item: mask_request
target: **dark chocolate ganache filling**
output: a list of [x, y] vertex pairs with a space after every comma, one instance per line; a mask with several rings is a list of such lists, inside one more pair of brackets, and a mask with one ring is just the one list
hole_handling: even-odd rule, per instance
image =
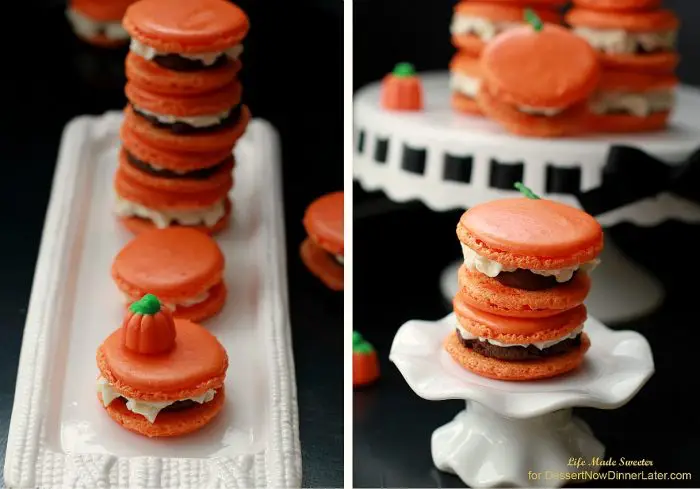
[[203, 127], [196, 127], [184, 122], [165, 123], [159, 120], [154, 116], [141, 112], [134, 106], [134, 112], [143, 118], [147, 120], [154, 126], [158, 128], [165, 129], [176, 134], [192, 134], [211, 133], [223, 128], [235, 125], [238, 121], [241, 115], [242, 105], [240, 104], [231, 110], [229, 114], [217, 124]]
[[156, 55], [152, 60], [161, 67], [175, 71], [186, 72], [214, 69], [218, 68], [229, 62], [229, 58], [224, 52], [211, 64], [206, 64], [200, 60], [183, 57], [177, 54], [172, 54]]
[[458, 328], [457, 333], [463, 346], [471, 349], [475, 352], [487, 357], [508, 361], [519, 361], [534, 360], [564, 354], [580, 346], [581, 340], [580, 334], [574, 338], [570, 338], [555, 344], [547, 348], [541, 350], [533, 345], [526, 346], [516, 346], [504, 347], [492, 344], [487, 341], [476, 339], [468, 340], [463, 338]]
[[[555, 276], [545, 276], [536, 274], [531, 271], [524, 269], [518, 269], [512, 272], [502, 272], [494, 278], [502, 285], [523, 290], [532, 291], [537, 291], [551, 289], [559, 285], [568, 282], [557, 282]], [[573, 274], [572, 279], [579, 272], [577, 271]]]
[[[201, 405], [201, 404], [196, 402], [192, 400], [181, 400], [175, 402], [160, 410], [160, 412], [176, 412], [181, 411]], [[123, 397], [119, 397], [120, 400], [126, 403], [128, 401]]]
[[228, 159], [212, 167], [194, 170], [184, 173], [178, 173], [174, 171], [166, 169], [156, 169], [149, 164], [137, 158], [126, 150], [125, 151], [128, 163], [134, 167], [148, 174], [164, 178], [177, 179], [184, 179], [205, 180], [215, 174], [229, 161]]

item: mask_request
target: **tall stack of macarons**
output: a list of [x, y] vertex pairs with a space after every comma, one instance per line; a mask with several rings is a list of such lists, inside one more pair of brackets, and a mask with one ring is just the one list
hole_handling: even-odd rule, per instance
[[130, 51], [126, 60], [127, 83], [125, 90], [128, 101], [121, 131], [122, 147], [114, 184], [117, 196], [116, 213], [127, 228], [137, 234], [147, 229], [186, 225], [212, 234], [228, 226], [232, 206], [228, 195], [234, 184], [233, 171], [235, 164], [233, 150], [237, 141], [244, 133], [250, 118], [250, 110], [241, 102], [242, 88], [237, 75], [241, 67], [239, 56], [250, 25], [246, 13], [227, 0], [141, 0], [128, 7], [122, 24], [131, 37]]
[[674, 72], [679, 60], [675, 47], [679, 21], [673, 12], [660, 8], [661, 0], [574, 0], [574, 7], [566, 14], [566, 21], [575, 33], [588, 41], [598, 52], [603, 69], [600, 86], [591, 101], [591, 130], [599, 132], [634, 132], [664, 129], [674, 106], [674, 89], [678, 82]]
[[455, 361], [463, 367], [481, 376], [503, 380], [522, 381], [553, 377], [577, 369], [591, 343], [583, 329], [587, 314], [583, 304], [591, 285], [588, 272], [596, 266], [603, 246], [602, 228], [594, 218], [582, 211], [554, 201], [541, 199], [526, 190], [527, 197], [497, 200], [474, 206], [461, 216], [457, 229], [464, 256], [464, 264], [459, 271], [459, 290], [454, 299], [454, 310], [457, 321], [456, 330], [445, 340], [445, 348]]
[[449, 67], [451, 75], [452, 105], [457, 112], [477, 115], [482, 113], [476, 100], [482, 77], [479, 61], [482, 51], [497, 35], [524, 24], [523, 10], [528, 7], [533, 8], [545, 22], [561, 24], [560, 8], [565, 4], [567, 0], [462, 0], [455, 6], [450, 29], [452, 43], [458, 50], [452, 59]]

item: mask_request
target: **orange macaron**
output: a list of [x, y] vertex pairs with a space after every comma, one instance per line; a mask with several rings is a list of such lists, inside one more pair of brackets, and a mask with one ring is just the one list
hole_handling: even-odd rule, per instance
[[300, 252], [302, 260], [309, 270], [323, 282], [329, 288], [336, 291], [343, 290], [344, 284], [344, 220], [344, 192], [334, 192], [323, 196], [313, 202], [306, 210], [303, 221], [308, 237], [302, 244]]
[[247, 15], [239, 8], [232, 3], [225, 0], [141, 0], [128, 9], [123, 20], [124, 27], [132, 37], [131, 52], [164, 68], [175, 71], [198, 71], [218, 68], [237, 59], [242, 51], [242, 42], [249, 30], [249, 21]]
[[583, 305], [546, 318], [509, 318], [485, 312], [471, 306], [458, 294], [453, 303], [457, 326], [455, 331], [446, 338], [445, 347], [453, 359], [463, 367], [481, 376], [506, 381], [523, 381], [543, 379], [561, 375], [575, 369], [582, 363], [591, 342], [583, 330], [587, 314]]
[[172, 311], [174, 316], [195, 321], [202, 321], [215, 315], [223, 308], [226, 298], [226, 287], [223, 280], [225, 262], [224, 257], [216, 242], [206, 234], [192, 229], [176, 227], [143, 232], [133, 239], [118, 253], [113, 262], [111, 271], [112, 277], [119, 289], [130, 302], [138, 299], [147, 293], [155, 294]]
[[221, 412], [225, 402], [224, 382], [229, 359], [224, 348], [214, 336], [201, 326], [188, 320], [173, 318], [169, 310], [163, 307], [157, 296], [149, 294], [131, 304], [120, 328], [107, 337], [97, 350], [96, 359], [100, 375], [97, 384], [97, 397], [111, 418], [128, 430], [149, 437], [168, 437], [184, 435], [200, 429]]
[[679, 22], [675, 14], [668, 10], [658, 9], [654, 10], [626, 12], [598, 10], [580, 7], [571, 9], [566, 16], [566, 22], [572, 26], [573, 32], [587, 41], [596, 49], [605, 68], [609, 69], [651, 73], [670, 73], [675, 69], [679, 61], [678, 54], [674, 51]]
[[464, 264], [459, 273], [460, 297], [471, 306], [487, 312], [510, 317], [548, 317], [580, 305], [590, 290], [590, 280], [587, 273], [598, 264], [597, 257], [603, 248], [603, 233], [600, 224], [590, 215], [572, 207], [550, 200], [527, 198], [514, 198], [493, 201], [477, 205], [463, 214], [457, 227], [457, 234], [463, 250]]
[[[450, 29], [453, 45], [463, 51], [478, 56], [487, 44], [500, 34], [525, 23], [523, 16], [524, 6], [516, 2], [496, 2], [461, 0], [455, 7]], [[537, 13], [544, 21], [552, 23], [561, 23], [561, 17], [550, 2], [539, 2], [534, 8]]]
[[518, 135], [540, 137], [554, 137], [575, 134], [584, 130], [587, 100], [598, 84], [600, 76], [600, 66], [595, 52], [588, 43], [561, 26], [543, 23], [534, 16], [530, 25], [515, 28], [499, 36], [486, 47], [481, 58], [481, 66], [483, 81], [477, 100], [482, 111], [509, 131]]
[[126, 56], [125, 71], [128, 81], [148, 91], [169, 95], [188, 95], [204, 93], [215, 91], [233, 83], [242, 67], [240, 60], [233, 60], [220, 66], [208, 70], [184, 72], [176, 72], [162, 67], [131, 52]]
[[129, 42], [129, 34], [123, 28], [121, 22], [126, 10], [136, 0], [114, 0], [110, 1], [90, 0], [70, 0], [66, 13], [69, 22], [76, 35], [83, 40], [96, 46], [109, 48], [122, 46]]
[[452, 93], [451, 104], [454, 109], [467, 114], [480, 115], [481, 111], [476, 99], [481, 83], [481, 70], [479, 58], [463, 52], [458, 52], [452, 59], [449, 66], [450, 74], [450, 82]]
[[597, 10], [618, 12], [627, 11], [639, 11], [656, 9], [661, 6], [661, 0], [574, 0], [574, 6], [579, 7]]
[[675, 104], [675, 88], [678, 84], [678, 79], [672, 75], [638, 73], [621, 71], [609, 71], [604, 73], [596, 93], [591, 99], [589, 124], [592, 131], [621, 133], [626, 132], [644, 132], [665, 129]]

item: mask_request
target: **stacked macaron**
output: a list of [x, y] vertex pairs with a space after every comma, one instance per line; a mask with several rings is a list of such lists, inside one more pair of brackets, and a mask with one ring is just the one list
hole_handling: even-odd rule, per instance
[[597, 51], [604, 69], [600, 85], [595, 95], [591, 100], [591, 130], [603, 132], [633, 132], [657, 130], [665, 127], [675, 104], [674, 89], [678, 82], [674, 74], [679, 58], [674, 47], [680, 20], [671, 12], [660, 8], [660, 0], [574, 0], [574, 7], [567, 13], [566, 20], [576, 34], [587, 40]]
[[127, 9], [136, 0], [70, 0], [66, 12], [66, 16], [76, 36], [88, 43], [101, 47], [111, 48], [126, 45], [129, 40], [129, 34], [122, 28], [122, 19]]
[[241, 102], [242, 88], [237, 76], [242, 64], [238, 58], [242, 51], [242, 41], [248, 32], [249, 22], [244, 12], [227, 0], [142, 0], [129, 7], [122, 23], [132, 39], [126, 62], [127, 83], [125, 90], [129, 102], [121, 131], [122, 145], [115, 181], [117, 197], [116, 212], [125, 226], [135, 233], [154, 227], [187, 226], [213, 234], [227, 226], [231, 211], [228, 195], [234, 184], [232, 172], [235, 164], [233, 150], [237, 141], [244, 133], [250, 118], [248, 108]]
[[456, 331], [446, 339], [445, 348], [457, 363], [479, 375], [502, 380], [532, 380], [551, 377], [571, 371], [580, 365], [591, 342], [582, 330], [587, 316], [583, 302], [590, 289], [589, 271], [596, 266], [603, 244], [603, 234], [600, 226], [594, 218], [582, 211], [553, 201], [540, 199], [530, 193], [528, 198], [503, 199], [475, 206], [462, 215], [456, 231], [464, 253], [464, 264], [460, 269], [458, 278], [460, 289], [454, 299], [454, 311], [458, 322]]
[[561, 23], [559, 9], [566, 0], [536, 0], [527, 2], [515, 0], [461, 0], [455, 7], [450, 30], [453, 44], [458, 50], [450, 63], [452, 102], [454, 109], [460, 112], [471, 114], [480, 114], [481, 110], [475, 100], [481, 83], [481, 71], [479, 67], [479, 58], [485, 47], [499, 34], [524, 24], [523, 10], [527, 7], [533, 8], [544, 21], [554, 23]]

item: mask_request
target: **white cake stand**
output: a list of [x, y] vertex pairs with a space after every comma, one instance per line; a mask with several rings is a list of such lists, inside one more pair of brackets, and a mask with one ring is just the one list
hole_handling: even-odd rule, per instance
[[[700, 91], [686, 86], [678, 88], [678, 108], [667, 131], [635, 135], [594, 135], [573, 139], [553, 139], [521, 138], [507, 134], [496, 124], [486, 119], [457, 114], [449, 105], [450, 92], [447, 73], [422, 74], [425, 97], [425, 110], [414, 113], [385, 111], [379, 105], [380, 85], [376, 83], [359, 90], [354, 99], [355, 151], [353, 168], [355, 177], [367, 191], [383, 190], [390, 199], [399, 202], [419, 199], [435, 211], [464, 209], [484, 201], [518, 195], [512, 188], [513, 181], [521, 181], [539, 195], [581, 207], [573, 192], [586, 191], [600, 186], [602, 169], [611, 146], [623, 145], [636, 147], [670, 164], [684, 160], [700, 146]], [[608, 239], [602, 265], [595, 271], [597, 284], [586, 302], [591, 314], [606, 322], [626, 321], [647, 314], [662, 302], [664, 293], [660, 284], [649, 274], [627, 258]], [[603, 226], [609, 227], [622, 222], [629, 222], [641, 226], [655, 226], [669, 218], [691, 223], [700, 223], [700, 206], [671, 194], [662, 194], [596, 216]], [[450, 300], [457, 291], [455, 263], [442, 274], [441, 288], [446, 298]]]
[[465, 399], [466, 407], [451, 422], [433, 431], [431, 446], [433, 461], [438, 469], [455, 474], [471, 487], [562, 487], [567, 481], [551, 474], [578, 473], [579, 481], [587, 480], [601, 467], [593, 462], [594, 457], [604, 458], [604, 447], [582, 420], [572, 416], [572, 407], [618, 408], [629, 402], [653, 374], [654, 364], [650, 346], [644, 337], [634, 331], [612, 331], [595, 319], [589, 318], [584, 329], [590, 337], [592, 345], [582, 366], [574, 372], [554, 379], [531, 382], [509, 382], [490, 380], [471, 373], [455, 363], [443, 348], [444, 339], [456, 328], [456, 318], [451, 314], [439, 321], [409, 321], [399, 329], [392, 344], [390, 359], [398, 368], [411, 388], [421, 397], [428, 400]]

